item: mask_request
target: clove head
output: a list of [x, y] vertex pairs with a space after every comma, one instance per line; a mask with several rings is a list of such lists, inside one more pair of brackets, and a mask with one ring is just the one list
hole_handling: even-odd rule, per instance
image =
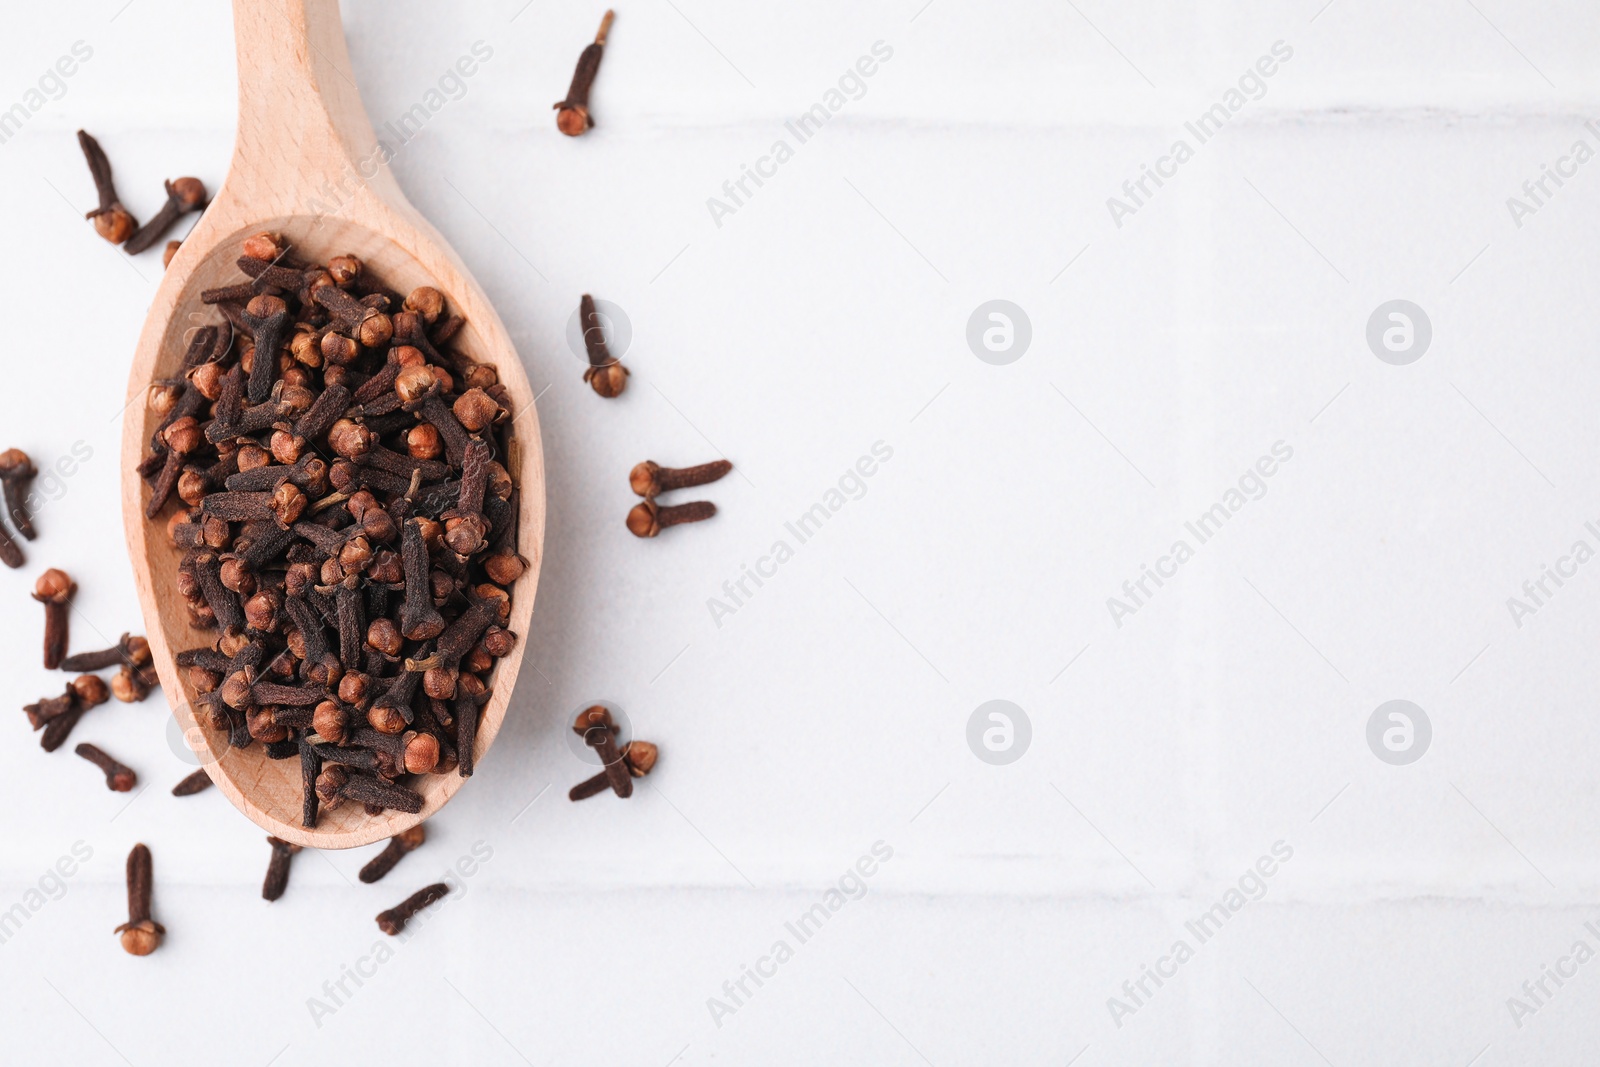
[[52, 568], [43, 573], [36, 582], [33, 598], [43, 603], [59, 605], [64, 605], [71, 598], [77, 586], [63, 570]]
[[573, 727], [574, 732], [585, 739], [586, 743], [596, 743], [602, 734], [616, 731], [609, 710], [600, 704], [585, 709], [578, 714]]
[[429, 773], [439, 764], [440, 748], [437, 738], [427, 733], [419, 733], [405, 745], [403, 761], [406, 773], [419, 774]]
[[485, 572], [492, 582], [502, 586], [509, 586], [515, 583], [527, 569], [527, 561], [517, 554], [508, 552], [491, 555], [484, 563]]
[[591, 127], [592, 123], [586, 106], [579, 105], [574, 107], [563, 107], [558, 110], [557, 123], [559, 131], [567, 136], [574, 137], [581, 135]]
[[636, 495], [647, 498], [654, 498], [663, 490], [659, 480], [660, 466], [652, 461], [646, 460], [634, 466], [630, 474], [630, 487]]
[[203, 183], [196, 177], [182, 177], [174, 181], [168, 181], [166, 185], [169, 196], [179, 211], [185, 212], [192, 211], [204, 205], [207, 198], [207, 192]]
[[443, 313], [445, 303], [443, 294], [438, 289], [428, 286], [414, 288], [404, 302], [405, 310], [416, 314], [428, 325], [433, 325]]
[[137, 227], [134, 217], [119, 204], [104, 211], [94, 213], [92, 219], [96, 233], [108, 242], [120, 245], [130, 238]]
[[130, 703], [142, 702], [149, 694], [150, 687], [139, 674], [124, 665], [120, 672], [113, 679], [110, 686], [111, 693], [121, 702]]
[[453, 404], [452, 412], [465, 429], [472, 433], [478, 433], [504, 418], [504, 414], [494, 399], [481, 389], [473, 388], [462, 394]]
[[164, 927], [148, 918], [140, 922], [125, 924], [117, 929], [121, 936], [121, 945], [125, 952], [137, 956], [147, 956], [159, 947], [165, 932]]
[[348, 254], [342, 254], [331, 257], [328, 262], [328, 271], [334, 283], [341, 287], [351, 285], [360, 278], [364, 266], [358, 257]]
[[33, 478], [36, 474], [36, 470], [29, 456], [20, 449], [12, 448], [0, 453], [0, 480], [19, 480]]
[[629, 511], [626, 521], [627, 529], [636, 536], [642, 538], [652, 538], [658, 536], [662, 528], [658, 520], [660, 508], [651, 500], [646, 500]]
[[261, 232], [246, 238], [241, 245], [241, 252], [249, 258], [265, 261], [273, 261], [282, 255], [285, 247], [282, 239], [279, 235], [269, 232]]
[[83, 708], [91, 708], [105, 703], [108, 699], [108, 687], [102, 678], [92, 674], [86, 674], [74, 679], [68, 685]]
[[402, 368], [395, 380], [395, 391], [403, 403], [413, 404], [441, 391], [439, 382], [427, 365], [413, 364]]
[[654, 743], [643, 741], [630, 741], [624, 749], [624, 756], [630, 774], [634, 777], [643, 777], [653, 769], [658, 757], [658, 748]]
[[630, 372], [619, 362], [613, 362], [603, 366], [592, 366], [585, 371], [584, 378], [598, 395], [604, 398], [615, 398], [623, 393]]
[[324, 810], [333, 810], [343, 802], [342, 790], [349, 779], [349, 772], [343, 765], [329, 763], [318, 775], [315, 785], [315, 791]]

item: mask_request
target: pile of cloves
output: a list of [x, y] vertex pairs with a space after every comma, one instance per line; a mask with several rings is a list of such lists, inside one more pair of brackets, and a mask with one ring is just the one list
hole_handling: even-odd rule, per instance
[[195, 629], [217, 631], [212, 644], [178, 652], [200, 718], [239, 749], [261, 741], [268, 758], [299, 758], [304, 789], [302, 825], [314, 828], [320, 811], [351, 800], [376, 815], [386, 809], [417, 812], [423, 804], [408, 775], [472, 771], [479, 711], [489, 698], [493, 665], [512, 650], [510, 589], [528, 565], [518, 552], [511, 399], [493, 368], [457, 352], [449, 344], [464, 324], [434, 287], [418, 287], [403, 297], [372, 276], [354, 255], [337, 255], [324, 264], [296, 262], [280, 236], [261, 232], [242, 244], [241, 282], [202, 293], [223, 320], [194, 331], [177, 375], [153, 387], [149, 402], [161, 418], [139, 472], [146, 482], [145, 516], [164, 520], [167, 537], [182, 553], [175, 582]]
[[[120, 244], [129, 255], [136, 255], [153, 246], [183, 215], [204, 209], [208, 201], [207, 189], [198, 178], [183, 177], [165, 182], [167, 201], [142, 227], [122, 204], [114, 184], [110, 163], [97, 140], [83, 130], [78, 130], [77, 137], [96, 188], [99, 206], [86, 214], [100, 236], [112, 244]], [[170, 242], [164, 260], [164, 265], [169, 262], [178, 242]]]

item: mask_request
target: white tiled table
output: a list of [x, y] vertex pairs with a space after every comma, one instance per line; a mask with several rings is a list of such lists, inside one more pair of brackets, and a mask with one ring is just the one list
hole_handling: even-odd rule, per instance
[[[476, 41], [493, 53], [393, 161], [400, 184], [468, 261], [501, 310], [540, 397], [551, 521], [527, 664], [503, 737], [419, 851], [377, 888], [350, 884], [370, 852], [298, 856], [285, 898], [263, 905], [264, 836], [215, 793], [177, 801], [162, 699], [94, 711], [77, 730], [133, 763], [150, 787], [129, 801], [68, 752], [42, 756], [17, 712], [0, 789], [0, 1014], [7, 1063], [139, 1064], [554, 1063], [1483, 1064], [1592, 1062], [1600, 962], [1525, 993], [1580, 940], [1600, 951], [1595, 845], [1600, 562], [1584, 565], [1519, 626], [1506, 603], [1600, 521], [1594, 344], [1600, 163], [1583, 165], [1517, 226], [1506, 201], [1594, 132], [1600, 16], [1580, 3], [1079, 3], [750, 5], [678, 0], [620, 7], [583, 140], [560, 138], [550, 115], [600, 9], [507, 0], [451, 6], [346, 0], [354, 75], [378, 127], [405, 114]], [[13, 10], [0, 43], [0, 109], [18, 101], [79, 40], [92, 52], [0, 148], [7, 323], [0, 438], [46, 463], [83, 452], [41, 513], [27, 571], [0, 575], [10, 707], [58, 687], [37, 665], [38, 612], [25, 595], [42, 565], [76, 575], [75, 648], [140, 627], [116, 503], [120, 411], [134, 339], [161, 272], [158, 251], [129, 262], [80, 221], [93, 195], [71, 131], [98, 133], [134, 212], [152, 212], [164, 177], [223, 178], [233, 134], [233, 52], [227, 5], [100, 0]], [[663, 758], [631, 802], [564, 800], [586, 773], [562, 735], [574, 709], [598, 697], [619, 702]], [[633, 462], [697, 463], [724, 454], [739, 471], [708, 491], [716, 521], [639, 544], [623, 530]], [[563, 332], [583, 291], [622, 306], [633, 324], [630, 390], [615, 404], [591, 395]], [[143, 961], [118, 951], [123, 856], [135, 840], [152, 845], [166, 947]], [[468, 857], [460, 888], [411, 938], [378, 954], [373, 914]], [[1426, 709], [1432, 747], [1409, 767], [1381, 763], [1365, 741], [1368, 716], [1397, 697]], [[990, 767], [968, 750], [968, 716], [991, 698], [1024, 708], [1033, 736], [1023, 759]], [[1367, 318], [1393, 298], [1421, 305], [1434, 335], [1422, 359], [1395, 367], [1367, 348]], [[967, 348], [968, 316], [994, 298], [1025, 309], [1033, 342], [1017, 362], [993, 367]], [[1279, 43], [1292, 54], [1204, 145], [1185, 130]], [[1281, 441], [1292, 454], [1204, 545], [1185, 531]], [[891, 54], [813, 137], [787, 129], [878, 44]], [[1106, 204], [1183, 137], [1196, 150], [1119, 228]], [[1195, 553], [1118, 625], [1106, 603], [1184, 538]], [[878, 445], [880, 463], [804, 545], [786, 531]], [[877, 844], [891, 853], [823, 923], [810, 909]], [[783, 538], [795, 552], [728, 614], [712, 607]], [[1202, 943], [1188, 927], [1241, 881], [1254, 894]], [[757, 163], [770, 174], [728, 214], [706, 203]], [[1280, 840], [1293, 856], [1259, 881], [1247, 874]], [[78, 847], [70, 880], [45, 874]]]

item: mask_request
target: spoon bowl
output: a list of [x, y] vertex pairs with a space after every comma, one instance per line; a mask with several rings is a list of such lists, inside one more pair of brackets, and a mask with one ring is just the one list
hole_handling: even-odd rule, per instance
[[[220, 313], [199, 300], [202, 290], [240, 282], [237, 260], [243, 238], [265, 231], [281, 234], [299, 261], [324, 263], [333, 255], [352, 253], [389, 288], [402, 293], [426, 284], [444, 293], [450, 309], [467, 321], [451, 344], [478, 362], [493, 366], [514, 403], [506, 466], [520, 488], [518, 549], [531, 565], [512, 587], [509, 629], [521, 637], [527, 634], [542, 555], [545, 496], [542, 450], [532, 391], [507, 332], [486, 296], [448, 244], [407, 201], [386, 165], [391, 152], [374, 137], [351, 73], [336, 0], [233, 0], [241, 102], [234, 155], [224, 184], [171, 261], [142, 330], [129, 382], [122, 447], [123, 516], [147, 633], [161, 685], [187, 742], [221, 791], [247, 816], [277, 838], [322, 850], [355, 847], [388, 838], [435, 814], [465, 782], [456, 771], [425, 776], [411, 784], [424, 798], [421, 812], [369, 815], [355, 802], [322, 813], [315, 829], [300, 826], [302, 786], [299, 760], [268, 760], [261, 743], [239, 750], [194, 714], [197, 694], [175, 662], [176, 652], [213, 644], [218, 632], [193, 628], [175, 582], [182, 553], [165, 534], [166, 511], [153, 522], [143, 515], [150, 491], [136, 471], [160, 418], [145, 400], [152, 383], [179, 374], [187, 341], [200, 326], [220, 321]], [[520, 639], [491, 675], [492, 696], [481, 712], [474, 753], [481, 760], [503, 723], [523, 654]]]

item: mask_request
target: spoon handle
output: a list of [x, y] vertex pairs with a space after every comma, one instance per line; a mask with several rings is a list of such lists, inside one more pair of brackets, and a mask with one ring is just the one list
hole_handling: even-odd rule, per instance
[[227, 182], [230, 195], [249, 204], [257, 217], [340, 213], [350, 198], [374, 195], [395, 204], [398, 193], [353, 78], [337, 0], [233, 0], [239, 85], [239, 113], [234, 155]]

